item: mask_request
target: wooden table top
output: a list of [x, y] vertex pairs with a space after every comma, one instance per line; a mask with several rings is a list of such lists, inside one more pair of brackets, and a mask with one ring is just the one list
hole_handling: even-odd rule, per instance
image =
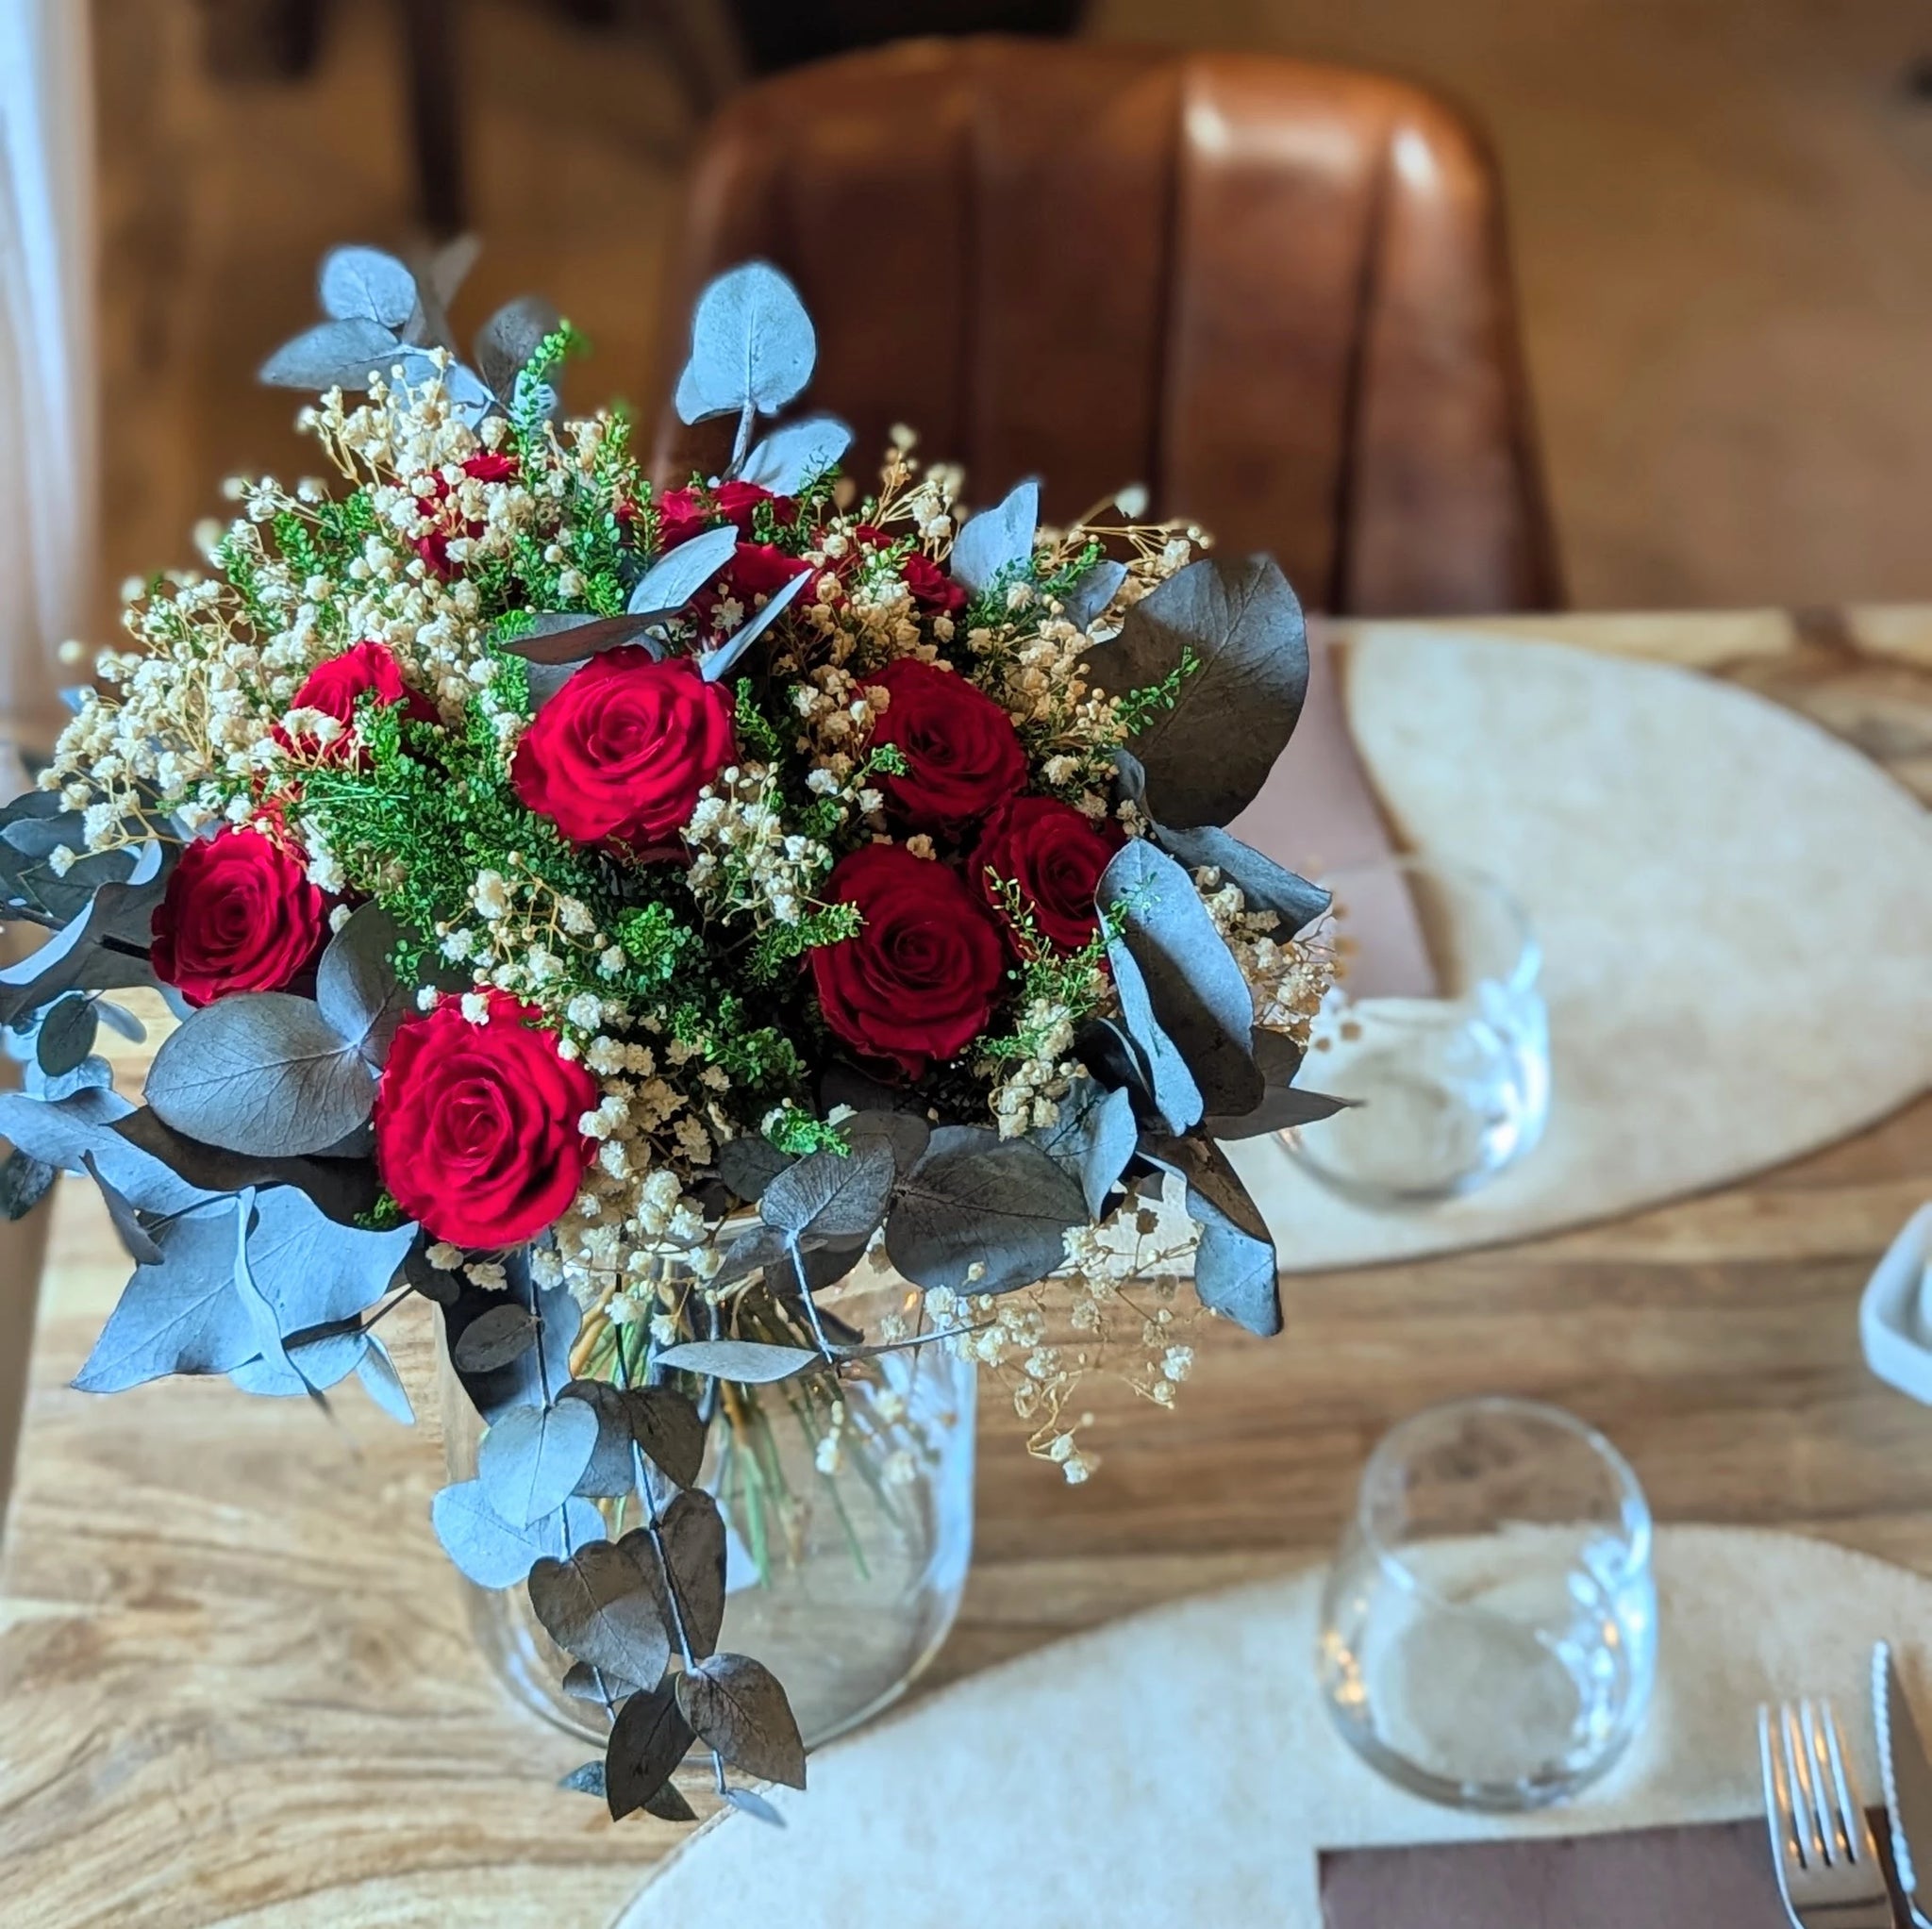
[[[549, 1788], [585, 1751], [508, 1703], [469, 1641], [457, 1581], [430, 1535], [426, 1501], [442, 1477], [433, 1413], [406, 1432], [346, 1393], [333, 1428], [304, 1405], [249, 1398], [221, 1384], [168, 1382], [100, 1401], [67, 1388], [127, 1270], [92, 1189], [69, 1178], [58, 1190], [0, 1595], [0, 1914], [11, 1929], [195, 1929], [195, 1925], [584, 1925], [608, 1921], [677, 1833], [653, 1821], [609, 1826], [596, 1804]], [[1932, 1414], [1874, 1381], [1859, 1360], [1855, 1303], [1874, 1258], [1932, 1189], [1932, 1097], [1852, 1140], [1731, 1189], [1595, 1228], [1508, 1248], [1288, 1282], [1288, 1333], [1273, 1344], [1213, 1329], [1174, 1413], [1102, 1406], [1100, 1474], [1077, 1489], [1025, 1458], [1008, 1416], [983, 1412], [974, 1564], [960, 1621], [931, 1678], [945, 1679], [1131, 1609], [1325, 1555], [1371, 1444], [1394, 1419], [1436, 1399], [1499, 1389], [1556, 1400], [1603, 1427], [1628, 1452], [1661, 1521], [1772, 1524], [1811, 1531], [1932, 1574]], [[1856, 743], [1932, 803], [1932, 608], [1533, 620], [1470, 625], [1691, 664], [1764, 690]]]

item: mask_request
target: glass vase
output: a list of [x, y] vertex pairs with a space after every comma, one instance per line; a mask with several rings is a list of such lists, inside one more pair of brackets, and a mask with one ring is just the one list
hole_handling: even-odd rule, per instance
[[[784, 1684], [807, 1747], [815, 1746], [870, 1718], [898, 1698], [936, 1654], [956, 1618], [971, 1555], [974, 1453], [975, 1370], [941, 1347], [928, 1344], [846, 1363], [835, 1389], [842, 1418], [830, 1424], [832, 1384], [821, 1373], [774, 1385], [724, 1388], [698, 1482], [718, 1500], [727, 1526], [726, 1605], [719, 1648], [759, 1658]], [[518, 1701], [601, 1750], [608, 1733], [603, 1709], [565, 1695], [560, 1683], [570, 1661], [535, 1620], [525, 1587], [489, 1590], [463, 1580], [473, 1634], [493, 1668]], [[822, 1310], [868, 1334], [887, 1312], [908, 1312], [917, 1298], [902, 1279], [861, 1273], [861, 1280], [817, 1295]], [[441, 1392], [446, 1460], [452, 1482], [475, 1478], [483, 1425], [442, 1351]]]

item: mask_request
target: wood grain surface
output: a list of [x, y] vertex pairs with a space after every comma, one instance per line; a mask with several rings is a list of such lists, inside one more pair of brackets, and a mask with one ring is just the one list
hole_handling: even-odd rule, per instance
[[[468, 1640], [458, 1581], [432, 1539], [425, 1508], [441, 1473], [432, 1401], [413, 1432], [396, 1428], [346, 1389], [333, 1425], [304, 1405], [251, 1399], [222, 1385], [170, 1383], [99, 1401], [66, 1387], [127, 1271], [92, 1191], [64, 1179], [57, 1202], [0, 1593], [0, 1918], [12, 1929], [465, 1925], [591, 1929], [614, 1914], [675, 1832], [651, 1821], [610, 1828], [594, 1804], [549, 1788], [585, 1751], [508, 1704]], [[1387, 1424], [1428, 1400], [1499, 1389], [1554, 1399], [1606, 1428], [1631, 1455], [1660, 1519], [1805, 1528], [1932, 1574], [1932, 1414], [1874, 1382], [1859, 1359], [1855, 1303], [1877, 1254], [1932, 1189], [1932, 1098], [1868, 1133], [1734, 1189], [1530, 1245], [1290, 1281], [1281, 1339], [1203, 1331], [1200, 1363], [1173, 1415], [1099, 1399], [1101, 1472], [1077, 1489], [1025, 1458], [1008, 1417], [983, 1414], [975, 1562], [961, 1621], [931, 1677], [941, 1680], [1134, 1608], [1325, 1554], [1371, 1444]], [[1932, 802], [1932, 609], [1547, 621], [1483, 625], [1691, 664], [1761, 690], [1845, 736]], [[402, 1335], [414, 1387], [426, 1387], [425, 1328]]]

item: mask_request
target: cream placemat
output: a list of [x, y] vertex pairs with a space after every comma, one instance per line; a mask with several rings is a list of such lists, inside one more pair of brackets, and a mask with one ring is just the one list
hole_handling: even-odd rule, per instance
[[[1462, 1248], [1620, 1215], [1780, 1163], [1867, 1126], [1932, 1086], [1932, 816], [1874, 765], [1802, 717], [1731, 685], [1674, 667], [1613, 658], [1564, 646], [1391, 629], [1347, 650], [1346, 714], [1374, 786], [1403, 844], [1477, 864], [1502, 879], [1526, 906], [1544, 947], [1555, 1094], [1547, 1138], [1523, 1164], [1472, 1197], [1422, 1212], [1369, 1213], [1326, 1193], [1271, 1139], [1228, 1148], [1271, 1225], [1285, 1272], [1308, 1271]], [[1266, 792], [1239, 828], [1283, 862], [1308, 861], [1295, 825], [1268, 814]], [[1319, 1086], [1319, 1057], [1303, 1076]]]
[[1581, 1832], [1746, 1816], [1760, 1802], [1754, 1708], [1769, 1695], [1829, 1693], [1853, 1738], [1867, 1801], [1879, 1795], [1864, 1713], [1871, 1642], [1883, 1635], [1900, 1646], [1914, 1694], [1932, 1704], [1932, 1582], [1816, 1540], [1754, 1531], [1679, 1527], [1659, 1533], [1660, 1665], [1657, 1697], [1644, 1732], [1607, 1780], [1571, 1807], [1525, 1819], [1465, 1817], [1409, 1797], [1369, 1771], [1334, 1734], [1313, 1683], [1320, 1571], [1178, 1604], [1047, 1648], [974, 1678], [812, 1758], [809, 1793], [774, 1796], [791, 1824], [782, 1832], [727, 1813], [670, 1859], [621, 1919], [622, 1929], [784, 1923], [791, 1929], [961, 1929], [979, 1922], [1022, 1929], [1102, 1921], [1116, 1929], [1217, 1922], [1321, 1929], [1316, 1857], [1319, 1848]]

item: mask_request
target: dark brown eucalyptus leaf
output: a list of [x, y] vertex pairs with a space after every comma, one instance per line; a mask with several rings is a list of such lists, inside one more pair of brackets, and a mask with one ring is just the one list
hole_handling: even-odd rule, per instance
[[484, 1372], [499, 1368], [523, 1355], [535, 1342], [537, 1327], [526, 1308], [512, 1303], [507, 1303], [485, 1311], [466, 1326], [455, 1341], [451, 1354], [456, 1365], [466, 1372]]
[[676, 1823], [688, 1823], [697, 1821], [697, 1814], [673, 1781], [667, 1780], [656, 1794], [644, 1801], [641, 1805], [643, 1812], [658, 1819]]
[[829, 1241], [866, 1238], [884, 1216], [896, 1172], [893, 1151], [887, 1142], [874, 1142], [843, 1154], [829, 1150], [815, 1153], [774, 1176], [759, 1200], [759, 1214], [764, 1222], [794, 1239], [812, 1237]]
[[692, 1732], [670, 1687], [634, 1693], [619, 1709], [607, 1750], [605, 1765], [606, 1792], [611, 1819], [619, 1820], [650, 1803], [666, 1785], [691, 1744]]
[[654, 1687], [661, 1680], [671, 1655], [671, 1638], [661, 1607], [656, 1555], [647, 1534], [638, 1530], [618, 1542], [593, 1541], [562, 1559], [542, 1558], [530, 1569], [527, 1591], [537, 1618], [559, 1647], [603, 1672]]
[[709, 1657], [675, 1680], [676, 1698], [696, 1738], [745, 1773], [802, 1789], [806, 1784], [806, 1758], [802, 1738], [781, 1685], [762, 1664], [748, 1656], [722, 1653]]
[[565, 1694], [573, 1698], [600, 1705], [612, 1705], [640, 1691], [639, 1685], [604, 1672], [579, 1660], [572, 1664], [563, 1676], [560, 1685]]
[[675, 1591], [686, 1640], [693, 1656], [708, 1656], [714, 1650], [724, 1618], [725, 1600], [726, 1540], [724, 1520], [713, 1496], [694, 1488], [677, 1496], [660, 1519], [658, 1531]]
[[679, 1487], [691, 1488], [699, 1476], [706, 1442], [706, 1427], [691, 1399], [667, 1386], [627, 1389], [619, 1398], [633, 1438], [652, 1464]]

